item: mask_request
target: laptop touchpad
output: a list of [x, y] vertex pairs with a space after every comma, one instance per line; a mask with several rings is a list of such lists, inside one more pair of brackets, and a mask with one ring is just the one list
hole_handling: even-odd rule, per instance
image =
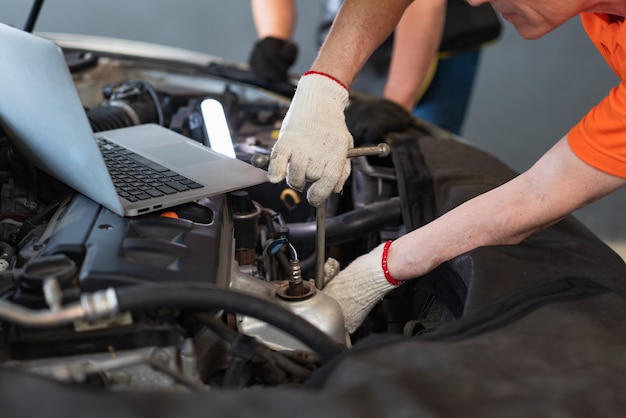
[[202, 149], [191, 149], [188, 147], [182, 147], [177, 144], [168, 144], [144, 150], [145, 154], [152, 156], [160, 160], [165, 161], [172, 165], [179, 166], [188, 166], [205, 163], [220, 157], [214, 155]]

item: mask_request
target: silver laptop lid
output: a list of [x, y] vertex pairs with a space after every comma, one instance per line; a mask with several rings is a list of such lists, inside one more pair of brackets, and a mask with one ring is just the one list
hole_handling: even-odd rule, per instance
[[120, 145], [128, 146], [140, 155], [158, 159], [159, 163], [196, 181], [206, 187], [139, 202], [121, 201], [116, 192], [97, 145], [84, 109], [61, 50], [52, 42], [7, 26], [0, 24], [0, 49], [6, 61], [0, 67], [0, 78], [11, 82], [3, 82], [0, 92], [0, 121], [15, 145], [40, 168], [119, 215], [132, 216], [172, 206], [193, 200], [250, 186], [267, 181], [267, 173], [242, 161], [227, 157], [168, 129], [157, 125], [142, 125], [103, 132]]
[[[0, 67], [0, 78], [3, 82], [0, 92], [0, 122], [7, 133], [13, 140], [14, 145], [41, 169], [47, 172], [78, 191], [117, 213], [124, 211], [93, 138], [93, 134], [73, 81], [58, 46], [49, 41], [0, 23], [0, 47], [3, 63]], [[97, 195], [92, 192], [98, 190]]]

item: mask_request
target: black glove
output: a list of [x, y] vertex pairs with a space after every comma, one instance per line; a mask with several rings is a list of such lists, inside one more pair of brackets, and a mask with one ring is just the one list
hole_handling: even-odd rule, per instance
[[405, 109], [399, 105], [391, 101], [384, 99], [354, 99], [345, 110], [346, 124], [354, 139], [355, 146], [363, 144], [376, 144], [384, 141], [383, 137], [389, 133], [394, 132], [401, 132], [408, 128], [413, 123], [413, 116]]
[[297, 45], [291, 41], [272, 37], [266, 37], [256, 42], [249, 58], [249, 64], [252, 71], [261, 79], [273, 83], [285, 82], [288, 77], [288, 70], [294, 63], [296, 59], [298, 51]]

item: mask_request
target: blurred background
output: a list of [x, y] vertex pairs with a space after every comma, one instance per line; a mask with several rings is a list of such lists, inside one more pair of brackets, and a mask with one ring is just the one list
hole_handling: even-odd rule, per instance
[[[462, 135], [468, 141], [499, 158], [517, 171], [525, 171], [535, 161], [613, 87], [619, 81], [584, 34], [579, 19], [575, 18], [539, 40], [524, 41], [509, 23], [505, 21], [501, 39], [484, 50], [469, 112]], [[137, 40], [179, 47], [208, 53], [230, 61], [245, 63], [256, 38], [249, 1], [197, 0], [47, 0], [41, 10], [35, 31], [85, 34]], [[621, 250], [621, 241], [626, 241], [626, 189], [620, 191], [576, 212], [575, 216], [603, 239]], [[322, 4], [319, 0], [298, 0], [298, 23], [294, 39], [301, 49], [293, 72], [300, 73], [307, 70], [317, 51], [315, 35]], [[0, 0], [0, 21], [22, 29], [27, 21], [33, 1], [28, 0]]]

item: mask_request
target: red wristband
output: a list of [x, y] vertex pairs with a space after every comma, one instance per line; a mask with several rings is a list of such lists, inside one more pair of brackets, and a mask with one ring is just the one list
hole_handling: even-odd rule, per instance
[[389, 247], [390, 247], [392, 243], [391, 239], [385, 243], [383, 248], [381, 265], [386, 280], [392, 285], [397, 286], [403, 284], [403, 282], [393, 279], [390, 274], [388, 268], [387, 260]]
[[311, 70], [304, 72], [302, 76], [310, 75], [314, 74], [326, 77], [334, 81], [340, 85], [345, 89], [348, 90], [348, 88], [340, 81], [336, 78], [330, 75], [325, 73], [312, 70]]

